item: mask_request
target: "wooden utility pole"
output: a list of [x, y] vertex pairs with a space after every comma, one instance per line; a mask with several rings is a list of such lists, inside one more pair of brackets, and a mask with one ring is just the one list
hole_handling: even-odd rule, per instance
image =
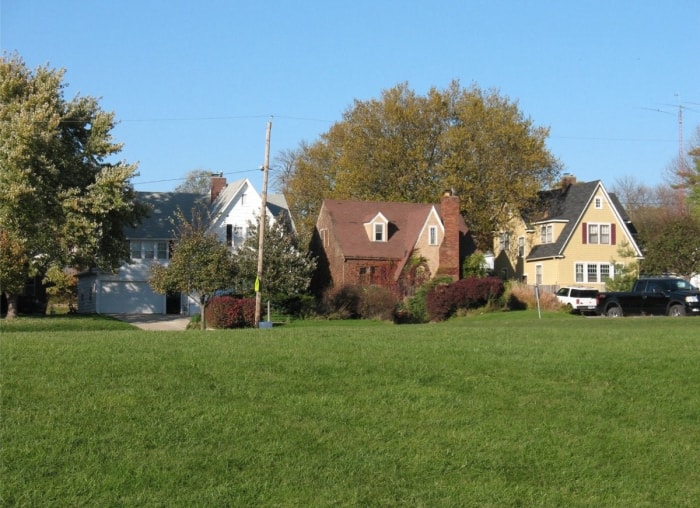
[[267, 193], [269, 167], [270, 145], [270, 141], [272, 122], [270, 119], [267, 124], [266, 135], [265, 156], [263, 168], [263, 177], [262, 200], [258, 229], [259, 235], [258, 255], [257, 274], [255, 284], [256, 299], [255, 314], [255, 328], [259, 328], [260, 322], [262, 303], [262, 297], [260, 289], [263, 276], [263, 262], [264, 236], [266, 221]]

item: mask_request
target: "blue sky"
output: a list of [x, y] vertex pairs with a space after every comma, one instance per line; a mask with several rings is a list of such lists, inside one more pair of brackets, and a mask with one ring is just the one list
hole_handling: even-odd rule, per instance
[[696, 0], [550, 0], [423, 1], [401, 0], [306, 1], [164, 0], [0, 0], [0, 45], [4, 51], [17, 51], [31, 68], [43, 64], [66, 69], [67, 98], [79, 94], [100, 97], [103, 109], [114, 111], [120, 123], [113, 132], [115, 140], [126, 144], [119, 158], [139, 164], [140, 177], [133, 179], [137, 190], [172, 190], [191, 169], [208, 169], [224, 173], [229, 180], [247, 177], [261, 190], [266, 124], [272, 118], [271, 155], [317, 139], [357, 100], [378, 98], [382, 91], [403, 82], [422, 95], [432, 86], [443, 89], [455, 78], [465, 87], [473, 84], [511, 98], [536, 125], [551, 127], [548, 147], [569, 172], [584, 180], [602, 179], [609, 188], [618, 178], [631, 177], [648, 184], [662, 183], [666, 170], [678, 156], [679, 138], [678, 108], [683, 105], [684, 145], [689, 146], [700, 123], [700, 3]]

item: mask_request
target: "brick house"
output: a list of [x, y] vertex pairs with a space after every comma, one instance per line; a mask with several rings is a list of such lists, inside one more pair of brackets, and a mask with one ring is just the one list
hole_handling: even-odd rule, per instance
[[475, 250], [465, 221], [460, 212], [459, 198], [446, 191], [439, 204], [425, 204], [386, 202], [375, 202], [325, 199], [322, 203], [314, 233], [311, 250], [318, 258], [318, 268], [312, 284], [314, 291], [319, 293], [328, 288], [349, 285], [368, 285], [372, 284], [399, 287], [404, 294], [414, 286], [437, 275], [446, 275], [459, 279], [464, 258]]

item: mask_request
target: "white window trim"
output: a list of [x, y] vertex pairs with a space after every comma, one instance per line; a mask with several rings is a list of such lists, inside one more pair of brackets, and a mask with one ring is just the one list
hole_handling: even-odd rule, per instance
[[[592, 223], [587, 223], [587, 236], [586, 243], [590, 244], [599, 245], [611, 245], [611, 229], [612, 231], [611, 223]], [[605, 225], [607, 228], [607, 241], [605, 242], [602, 241], [602, 237], [601, 230]], [[591, 231], [592, 228], [595, 228], [596, 234], [595, 233], [596, 241], [591, 241], [592, 236]]]
[[438, 245], [438, 230], [437, 226], [429, 226], [428, 235], [428, 241], [429, 245], [433, 246]]
[[553, 224], [546, 224], [541, 226], [540, 233], [540, 244], [548, 244], [553, 243]]
[[[129, 254], [132, 261], [144, 261], [149, 262], [158, 260], [159, 261], [166, 261], [169, 257], [170, 246], [168, 240], [135, 240], [129, 240]], [[161, 243], [165, 244], [165, 249], [164, 253], [165, 257], [160, 257], [159, 254], [163, 251], [158, 248]], [[139, 248], [138, 253], [134, 250], [135, 244], [139, 244]]]
[[372, 225], [372, 241], [377, 242], [386, 242], [386, 224], [382, 222], [374, 222]]
[[603, 201], [601, 197], [596, 197], [594, 201], [594, 205], [596, 209], [602, 209], [603, 207]]
[[[574, 279], [575, 283], [587, 283], [604, 284], [602, 273], [602, 266], [608, 266], [608, 278], [615, 279], [615, 268], [613, 263], [607, 262], [581, 261], [574, 263]], [[589, 280], [589, 267], [591, 267], [596, 266], [596, 275], [595, 280]], [[581, 267], [582, 272], [577, 272], [577, 267]]]
[[500, 238], [500, 248], [501, 252], [508, 252], [510, 248], [510, 233], [506, 231], [507, 232], [502, 232]]

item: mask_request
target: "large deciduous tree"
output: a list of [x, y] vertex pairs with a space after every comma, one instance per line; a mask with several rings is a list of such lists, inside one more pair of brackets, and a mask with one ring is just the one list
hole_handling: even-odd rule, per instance
[[536, 199], [537, 192], [558, 178], [560, 165], [545, 146], [549, 128], [537, 127], [520, 111], [517, 104], [493, 91], [484, 92], [475, 86], [465, 89], [455, 80], [444, 91], [432, 87], [425, 96], [418, 95], [404, 83], [384, 91], [379, 99], [357, 101], [344, 113], [342, 121], [336, 123], [315, 142], [302, 144], [294, 154], [293, 170], [286, 172], [280, 180], [298, 226], [305, 237], [312, 230], [323, 198], [400, 201], [405, 202], [435, 202], [445, 189], [452, 189], [462, 197], [461, 210], [472, 230], [485, 246], [490, 245], [490, 235], [507, 219], [508, 209], [524, 208]]
[[176, 217], [175, 239], [172, 256], [167, 266], [158, 264], [152, 265], [149, 284], [157, 293], [177, 292], [198, 297], [201, 308], [201, 328], [206, 329], [206, 307], [217, 291], [229, 289], [235, 285], [237, 269], [228, 246], [219, 241], [215, 234], [207, 232], [206, 226], [199, 211], [193, 211], [192, 218], [188, 219], [180, 210]]
[[689, 213], [685, 213], [680, 215], [674, 214], [667, 216], [660, 228], [661, 232], [657, 234], [646, 234], [644, 240], [644, 258], [641, 265], [644, 273], [652, 274], [673, 273], [689, 279], [694, 275], [700, 273], [700, 218]]
[[213, 172], [203, 169], [196, 169], [189, 172], [182, 183], [175, 187], [174, 192], [196, 193], [205, 195], [210, 192], [210, 186], [211, 178], [214, 174]]
[[690, 157], [690, 162], [687, 169], [680, 175], [686, 188], [688, 189], [688, 199], [691, 211], [698, 217], [700, 217], [700, 125], [697, 129], [696, 138], [694, 145], [688, 153]]
[[8, 316], [13, 318], [18, 290], [26, 277], [44, 271], [51, 265], [61, 266], [114, 268], [129, 255], [123, 233], [125, 226], [136, 224], [146, 210], [136, 203], [134, 191], [130, 181], [136, 170], [136, 165], [112, 161], [123, 146], [112, 141], [111, 132], [115, 124], [114, 113], [102, 111], [96, 98], [78, 96], [68, 101], [64, 96], [64, 70], [54, 70], [45, 66], [30, 70], [19, 56], [3, 54], [0, 58], [0, 225], [2, 229], [3, 255], [0, 259], [1, 285], [9, 300]]

